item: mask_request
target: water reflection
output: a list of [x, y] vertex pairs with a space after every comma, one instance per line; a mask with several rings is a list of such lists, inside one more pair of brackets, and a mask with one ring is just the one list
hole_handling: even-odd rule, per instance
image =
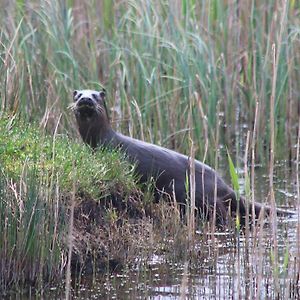
[[[238, 235], [234, 232], [223, 232], [212, 235], [206, 234], [204, 239], [202, 230], [196, 232], [195, 242], [192, 253], [185, 249], [180, 251], [187, 254], [181, 257], [160, 251], [156, 252], [149, 258], [138, 257], [135, 264], [127, 267], [119, 273], [94, 276], [83, 275], [73, 283], [73, 299], [192, 299], [300, 299], [299, 270], [300, 266], [299, 223], [297, 213], [292, 217], [282, 217], [277, 219], [276, 236], [276, 242], [274, 244], [272, 223], [267, 223], [263, 220], [263, 226], [259, 226], [246, 237], [245, 232]], [[275, 184], [276, 202], [289, 207], [295, 206], [296, 200], [296, 186], [292, 184], [294, 176], [285, 166], [278, 164], [275, 175]], [[264, 203], [268, 190], [268, 178], [266, 170], [256, 170], [256, 181], [255, 186], [256, 198]], [[42, 298], [46, 299], [64, 299], [64, 292], [55, 289]], [[274, 263], [276, 255], [278, 256], [278, 264]]]
[[[198, 261], [187, 259], [179, 262], [169, 261], [162, 255], [155, 255], [147, 262], [132, 269], [125, 270], [120, 274], [112, 274], [104, 278], [102, 277], [96, 278], [92, 285], [89, 279], [83, 281], [74, 298], [81, 299], [177, 299], [182, 295], [187, 299], [271, 299], [276, 298], [274, 287], [274, 272], [272, 260], [272, 241], [270, 226], [262, 229], [246, 241], [245, 237], [241, 236], [238, 244], [234, 242], [231, 235], [221, 235], [223, 247], [218, 247], [205, 258]], [[297, 239], [297, 218], [280, 218], [278, 222], [278, 249], [279, 265], [278, 280], [280, 295], [290, 297], [294, 283], [297, 289], [296, 267], [293, 263], [299, 249], [296, 243]], [[284, 261], [287, 254], [290, 260], [286, 267]], [[198, 243], [199, 250], [204, 246]], [[248, 243], [248, 249], [244, 246]]]
[[[297, 237], [298, 218], [297, 214], [292, 217], [277, 218], [277, 248], [274, 248], [272, 224], [265, 224], [253, 231], [247, 239], [243, 233], [238, 238], [233, 234], [222, 233], [214, 236], [214, 246], [210, 245], [211, 239], [207, 239], [205, 245], [200, 237], [193, 250], [200, 252], [198, 258], [186, 256], [183, 260], [175, 261], [163, 254], [155, 254], [146, 261], [139, 263], [133, 268], [126, 269], [120, 274], [111, 274], [106, 277], [95, 277], [92, 285], [90, 279], [82, 280], [74, 298], [81, 299], [178, 299], [234, 299], [297, 299], [299, 295], [299, 237]], [[286, 168], [278, 164], [275, 175], [275, 184], [276, 202], [289, 207], [295, 205], [296, 193], [296, 187], [290, 184], [292, 173]], [[268, 178], [265, 171], [256, 171], [256, 197], [263, 201], [268, 193]], [[278, 254], [278, 264], [273, 261]]]

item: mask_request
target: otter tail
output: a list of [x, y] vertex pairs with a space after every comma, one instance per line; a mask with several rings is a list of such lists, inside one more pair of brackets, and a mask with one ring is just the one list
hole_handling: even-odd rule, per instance
[[[267, 215], [270, 215], [272, 211], [272, 208], [269, 206], [261, 204], [257, 202], [254, 203], [254, 209], [255, 217], [257, 220], [262, 213], [263, 213]], [[240, 198], [239, 207], [239, 211], [241, 216], [246, 216], [247, 208], [246, 201], [244, 197], [242, 197]], [[276, 212], [277, 216], [290, 216], [295, 214], [295, 212], [288, 210], [277, 208], [276, 207]], [[250, 203], [248, 203], [248, 211], [250, 216], [252, 216], [253, 212], [253, 205], [250, 201]]]

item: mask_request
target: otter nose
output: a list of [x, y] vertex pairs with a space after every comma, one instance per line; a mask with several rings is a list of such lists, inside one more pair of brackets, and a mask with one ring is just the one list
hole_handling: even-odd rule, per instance
[[93, 100], [91, 98], [85, 97], [87, 98], [82, 98], [78, 101], [78, 105], [81, 106], [83, 105], [92, 106], [94, 105]]

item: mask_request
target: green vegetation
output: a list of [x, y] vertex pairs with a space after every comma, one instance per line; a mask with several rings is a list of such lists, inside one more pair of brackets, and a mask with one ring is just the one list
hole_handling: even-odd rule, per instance
[[47, 135], [43, 135], [41, 131], [37, 129], [37, 125], [30, 126], [23, 121], [18, 120], [14, 117], [2, 116], [0, 123], [0, 153], [1, 171], [15, 181], [20, 181], [21, 177], [26, 177], [27, 173], [32, 174], [48, 187], [52, 190], [54, 184], [58, 186], [61, 191], [71, 191], [75, 181], [76, 191], [88, 193], [95, 200], [102, 198], [116, 186], [119, 185], [123, 187], [124, 191], [129, 191], [135, 188], [133, 173], [133, 167], [121, 159], [121, 155], [116, 151], [99, 150], [95, 153], [88, 147], [80, 143], [70, 141], [66, 136], [54, 134], [54, 138]]
[[[74, 133], [74, 127], [66, 111], [73, 89], [106, 87], [109, 105], [118, 108], [112, 118], [120, 125], [124, 132], [128, 131], [136, 137], [144, 137], [157, 143], [188, 153], [189, 130], [193, 127], [192, 136], [197, 147], [197, 157], [202, 158], [205, 152], [204, 140], [208, 139], [211, 151], [208, 152], [208, 162], [214, 162], [214, 149], [216, 145], [216, 125], [221, 125], [221, 141], [227, 144], [231, 153], [245, 143], [244, 131], [253, 130], [256, 102], [258, 107], [256, 140], [257, 144], [256, 157], [263, 162], [268, 155], [270, 142], [270, 98], [275, 74], [275, 113], [276, 158], [295, 157], [295, 150], [299, 105], [298, 89], [300, 61], [298, 53], [299, 41], [299, 2], [271, 0], [266, 3], [251, 1], [241, 3], [237, 1], [177, 1], [173, 6], [167, 1], [135, 1], [122, 2], [102, 1], [94, 2], [54, 1], [11, 2], [1, 11], [0, 80], [2, 109], [17, 110], [28, 119], [43, 120], [50, 130], [54, 129], [59, 116], [63, 113], [58, 129]], [[281, 144], [287, 145], [288, 151], [282, 149]], [[208, 127], [205, 132], [205, 121]]]
[[[115, 259], [126, 264], [138, 257], [167, 251], [176, 260], [199, 255], [189, 237], [188, 227], [181, 222], [177, 208], [162, 204], [150, 208], [153, 186], [149, 186], [143, 196], [136, 185], [132, 167], [118, 153], [99, 150], [96, 154], [76, 140], [78, 136], [73, 116], [68, 109], [74, 89], [106, 89], [113, 126], [124, 133], [188, 154], [194, 151], [196, 158], [218, 168], [219, 151], [227, 147], [231, 157], [228, 169], [237, 191], [241, 179], [234, 170], [234, 163], [240, 171], [240, 157], [244, 157], [246, 199], [256, 199], [256, 178], [254, 169], [257, 164], [270, 165], [270, 202], [275, 206], [273, 178], [278, 160], [287, 160], [292, 167], [291, 173], [297, 177], [293, 186], [293, 200], [286, 198], [284, 203], [300, 205], [299, 170], [300, 57], [299, 52], [300, 25], [299, 20], [300, 2], [295, 0], [245, 1], [212, 0], [208, 1], [183, 0], [77, 1], [29, 1], [19, 0], [2, 3], [0, 14], [0, 230], [0, 290], [6, 291], [13, 286], [33, 285], [42, 288], [44, 282], [65, 278], [67, 252], [72, 248], [80, 268], [90, 264], [93, 272], [98, 260], [107, 266]], [[231, 282], [238, 282], [237, 299], [244, 283], [247, 296], [254, 298], [270, 294], [263, 282], [274, 286], [274, 298], [292, 295], [299, 277], [299, 237], [296, 246], [290, 248], [287, 241], [283, 255], [277, 248], [277, 221], [273, 219], [271, 229], [272, 235], [267, 235], [261, 219], [259, 229], [246, 233], [244, 253], [239, 252], [238, 274]], [[211, 253], [217, 261], [217, 237], [197, 227], [202, 233], [198, 246], [204, 261]], [[67, 238], [73, 213], [74, 215], [73, 244]], [[282, 282], [291, 292], [279, 290]], [[268, 270], [270, 259], [276, 270]], [[156, 218], [149, 219], [148, 208]], [[234, 261], [227, 269], [233, 270], [236, 266]], [[283, 272], [278, 272], [283, 257]], [[142, 216], [138, 222], [131, 216]], [[266, 236], [270, 237], [270, 245], [265, 242]], [[248, 172], [246, 163], [252, 161]]]
[[[107, 217], [112, 214], [105, 203], [107, 197], [114, 195], [118, 196], [120, 203], [126, 203], [128, 196], [137, 189], [133, 172], [133, 167], [126, 162], [118, 152], [109, 152], [100, 150], [96, 153], [84, 145], [70, 141], [67, 137], [56, 135], [49, 137], [37, 129], [37, 125], [30, 125], [11, 116], [5, 115], [0, 118], [0, 228], [1, 235], [0, 246], [1, 269], [0, 286], [3, 291], [13, 285], [21, 287], [24, 283], [42, 287], [46, 280], [51, 281], [63, 276], [67, 248], [66, 237], [68, 230], [69, 206], [72, 199], [71, 195], [72, 191], [76, 192], [76, 208], [86, 210], [87, 215], [93, 210], [86, 205], [80, 206], [85, 201], [99, 203], [100, 210], [98, 218]], [[83, 222], [77, 221], [74, 232], [79, 231], [79, 226], [84, 227]], [[74, 244], [80, 247], [80, 241]], [[119, 216], [115, 213], [115, 220]]]

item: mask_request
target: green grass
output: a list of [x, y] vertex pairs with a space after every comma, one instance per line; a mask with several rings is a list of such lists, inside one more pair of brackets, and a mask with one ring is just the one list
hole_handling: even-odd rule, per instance
[[[176, 1], [177, 5], [170, 5], [171, 1], [70, 1], [35, 1], [8, 1], [0, 11], [0, 197], [0, 229], [4, 236], [0, 243], [1, 274], [0, 285], [5, 289], [12, 283], [22, 285], [26, 280], [36, 282], [41, 286], [44, 280], [62, 278], [66, 255], [65, 240], [70, 201], [74, 182], [77, 192], [100, 202], [120, 185], [125, 199], [130, 199], [129, 193], [136, 188], [132, 167], [123, 161], [118, 152], [108, 153], [102, 150], [95, 154], [82, 144], [70, 142], [78, 137], [73, 116], [67, 108], [71, 101], [73, 89], [106, 87], [108, 95], [108, 106], [113, 107], [112, 116], [113, 126], [124, 133], [189, 154], [192, 137], [195, 147], [195, 157], [217, 167], [221, 145], [226, 145], [232, 158], [231, 169], [240, 167], [239, 159], [244, 151], [248, 130], [251, 149], [251, 186], [247, 187], [249, 197], [254, 194], [254, 163], [268, 164], [273, 136], [275, 160], [285, 159], [290, 162], [297, 161], [297, 133], [299, 121], [299, 90], [300, 74], [299, 38], [300, 32], [299, 15], [300, 1], [230, 1], [222, 0], [198, 1], [192, 0]], [[101, 232], [93, 219], [92, 230], [100, 237], [91, 244], [84, 239], [86, 232], [75, 223], [77, 237], [83, 250], [99, 253], [105, 248], [105, 255], [127, 256], [123, 249], [130, 248], [133, 254], [139, 255], [139, 249], [148, 249], [143, 226], [147, 227], [152, 237], [151, 225], [132, 224], [117, 211], [108, 209], [106, 217], [109, 221]], [[183, 252], [186, 228], [174, 225], [174, 214], [162, 214], [160, 230], [168, 236], [172, 228], [174, 244], [179, 244], [175, 252]], [[254, 247], [254, 251], [263, 252], [263, 246]], [[151, 198], [152, 185], [146, 197]], [[271, 111], [271, 97], [275, 102]], [[260, 261], [257, 268], [262, 271]], [[261, 283], [258, 275], [256, 282]]]
[[120, 154], [116, 151], [109, 152], [104, 150], [93, 153], [88, 147], [76, 142], [72, 142], [66, 136], [60, 135], [55, 135], [51, 137], [44, 135], [37, 129], [37, 125], [31, 126], [23, 121], [16, 120], [15, 117], [10, 117], [6, 116], [1, 118], [0, 123], [0, 157], [2, 171], [10, 177], [19, 181], [22, 176], [26, 176], [26, 171], [37, 176], [45, 185], [50, 187], [56, 182], [62, 191], [71, 191], [74, 180], [75, 182], [77, 191], [83, 191], [89, 194], [95, 199], [99, 199], [109, 192], [110, 187], [121, 184], [127, 191], [134, 188], [133, 167], [122, 161]]
[[72, 142], [66, 136], [58, 135], [51, 136], [43, 134], [36, 124], [30, 125], [15, 116], [4, 115], [0, 119], [0, 224], [1, 237], [0, 244], [0, 256], [1, 260], [0, 281], [1, 289], [5, 290], [13, 286], [17, 288], [28, 284], [43, 288], [45, 281], [50, 282], [64, 276], [64, 263], [67, 249], [66, 240], [66, 234], [69, 224], [69, 207], [74, 183], [76, 195], [75, 199], [77, 207], [84, 199], [90, 199], [100, 204], [105, 212], [104, 200], [114, 194], [119, 193], [120, 202], [125, 201], [130, 193], [137, 189], [133, 172], [133, 166], [129, 165], [118, 152], [99, 151], [95, 153], [89, 148], [77, 142]]

